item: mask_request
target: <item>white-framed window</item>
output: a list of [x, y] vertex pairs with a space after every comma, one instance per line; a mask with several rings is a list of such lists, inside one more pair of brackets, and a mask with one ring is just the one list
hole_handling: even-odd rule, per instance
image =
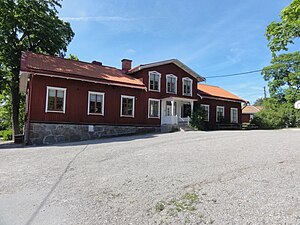
[[187, 77], [183, 78], [182, 79], [182, 95], [188, 96], [192, 96], [192, 81], [193, 83], [192, 79], [191, 79]]
[[55, 87], [47, 86], [46, 101], [46, 105], [45, 112], [52, 112], [61, 113], [65, 113], [66, 101], [66, 88]]
[[155, 99], [149, 98], [148, 103], [148, 118], [160, 118], [160, 101], [159, 99]]
[[205, 116], [204, 121], [209, 121], [209, 110], [210, 106], [209, 105], [201, 104], [201, 106], [204, 110], [205, 112]]
[[168, 74], [167, 76], [166, 74], [166, 92], [169, 93], [177, 94], [177, 78], [176, 76], [172, 74]]
[[225, 110], [224, 106], [217, 106], [216, 109], [216, 122], [220, 122], [224, 119], [225, 115]]
[[104, 115], [104, 98], [105, 94], [101, 92], [97, 92], [89, 91], [88, 94], [88, 115]]
[[150, 71], [149, 74], [149, 90], [151, 91], [155, 91], [160, 92], [161, 75], [161, 74], [156, 71]]
[[231, 108], [231, 123], [238, 123], [238, 109], [236, 108]]
[[134, 117], [135, 103], [135, 98], [136, 97], [132, 96], [121, 95], [121, 117]]

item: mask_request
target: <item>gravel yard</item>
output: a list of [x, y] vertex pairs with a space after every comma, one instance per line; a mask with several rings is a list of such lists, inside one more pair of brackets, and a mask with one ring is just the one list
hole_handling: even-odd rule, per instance
[[0, 149], [0, 225], [22, 225], [117, 224], [300, 224], [300, 130], [255, 131], [183, 132], [122, 137], [54, 146]]

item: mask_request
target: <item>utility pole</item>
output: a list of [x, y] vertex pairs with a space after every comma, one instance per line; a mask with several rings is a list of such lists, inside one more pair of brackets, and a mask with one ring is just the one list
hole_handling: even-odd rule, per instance
[[266, 87], [264, 85], [264, 99], [266, 99]]

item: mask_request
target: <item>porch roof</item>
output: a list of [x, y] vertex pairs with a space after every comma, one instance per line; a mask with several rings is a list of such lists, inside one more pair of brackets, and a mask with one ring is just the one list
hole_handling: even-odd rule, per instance
[[174, 100], [177, 101], [175, 100], [179, 101], [192, 102], [197, 101], [197, 99], [189, 98], [177, 97], [171, 96], [167, 96], [169, 97], [162, 98], [162, 100], [170, 100], [170, 101]]

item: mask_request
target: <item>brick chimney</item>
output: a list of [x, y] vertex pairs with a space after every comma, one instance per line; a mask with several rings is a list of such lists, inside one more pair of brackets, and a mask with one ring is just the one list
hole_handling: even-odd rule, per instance
[[122, 71], [127, 72], [131, 69], [132, 60], [127, 59], [123, 59], [121, 60], [122, 64]]
[[97, 61], [93, 60], [95, 61], [92, 61], [92, 65], [93, 64], [97, 65], [102, 66], [102, 62]]

